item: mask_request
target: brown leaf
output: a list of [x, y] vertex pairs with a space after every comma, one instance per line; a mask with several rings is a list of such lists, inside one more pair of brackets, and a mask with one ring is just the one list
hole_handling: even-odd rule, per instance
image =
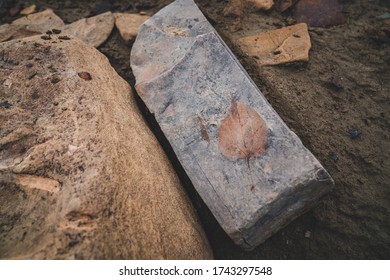
[[267, 147], [267, 129], [264, 121], [257, 112], [243, 104], [232, 99], [229, 113], [227, 117], [221, 121], [221, 125], [218, 134], [218, 140], [220, 149], [223, 155], [228, 158], [245, 159], [249, 160], [249, 158], [259, 156], [263, 154]]
[[228, 116], [221, 121], [221, 125], [218, 134], [218, 140], [220, 149], [223, 155], [228, 158], [239, 159], [246, 159], [249, 171], [251, 190], [253, 190], [255, 186], [254, 184], [250, 166], [250, 158], [262, 155], [265, 151], [267, 147], [267, 128], [265, 122], [257, 112], [243, 104], [244, 103], [236, 102], [232, 97], [231, 104]]

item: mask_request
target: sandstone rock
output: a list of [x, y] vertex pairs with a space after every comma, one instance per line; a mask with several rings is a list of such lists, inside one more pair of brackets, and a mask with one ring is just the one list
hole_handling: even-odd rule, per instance
[[247, 55], [254, 56], [260, 65], [273, 65], [301, 61], [309, 61], [309, 51], [311, 47], [310, 37], [308, 31], [307, 25], [305, 23], [301, 23], [291, 26], [285, 27], [280, 29], [274, 30], [256, 35], [239, 38], [236, 42]]
[[47, 10], [20, 18], [12, 22], [12, 25], [20, 26], [29, 31], [40, 33], [44, 33], [48, 30], [60, 27], [64, 24], [61, 18], [58, 17], [51, 9], [47, 9]]
[[36, 12], [36, 5], [34, 4], [20, 11], [20, 14], [23, 15], [29, 15]]
[[0, 26], [0, 43], [14, 39], [22, 38], [44, 33], [49, 30], [56, 29], [62, 30], [62, 33], [68, 34], [79, 38], [91, 46], [98, 47], [107, 39], [113, 29], [115, 20], [113, 14], [110, 12], [98, 15], [94, 17], [82, 19], [64, 26], [64, 22], [58, 16], [54, 14], [52, 10], [49, 9], [42, 12], [23, 17], [16, 20], [11, 24], [7, 24]]
[[22, 38], [35, 35], [41, 33], [27, 30], [20, 26], [15, 25], [11, 24], [5, 24], [0, 26], [0, 42], [3, 42], [15, 39]]
[[[314, 205], [320, 197], [329, 191], [333, 185], [333, 181], [315, 157], [304, 147], [299, 139], [286, 125], [272, 108], [238, 61], [192, 0], [177, 0], [157, 13], [142, 26], [134, 44], [131, 55], [131, 64], [136, 80], [136, 90], [154, 116], [194, 186], [227, 234], [238, 244], [245, 249], [252, 249], [288, 223]], [[167, 49], [176, 51], [167, 53]]]
[[46, 32], [48, 30], [62, 26], [64, 23], [58, 16], [54, 14], [52, 10], [48, 9], [48, 10], [17, 19], [10, 24], [5, 24], [0, 26], [0, 42], [3, 42], [15, 39], [22, 38], [39, 34]]
[[255, 9], [264, 10], [268, 10], [273, 6], [274, 2], [273, 0], [246, 0], [247, 4], [255, 8]]
[[299, 0], [276, 0], [275, 2], [277, 10], [283, 12], [290, 8], [290, 7], [294, 4]]
[[[5, 259], [203, 259], [213, 256], [190, 203], [169, 161], [139, 112], [129, 85], [114, 71], [106, 58], [95, 49], [76, 39], [61, 41], [55, 34], [50, 41], [41, 40], [40, 35], [0, 44], [0, 102], [9, 105], [0, 107], [0, 258]], [[92, 79], [83, 79], [79, 73], [87, 73]]]
[[100, 46], [104, 42], [105, 42], [113, 29], [115, 20], [114, 16], [111, 12], [107, 12], [102, 14], [89, 18], [82, 19], [67, 25], [62, 28], [63, 33], [65, 33], [79, 38], [89, 45], [96, 47]]
[[133, 14], [121, 13], [114, 13], [115, 19], [115, 26], [116, 26], [120, 33], [122, 38], [127, 42], [128, 42], [136, 37], [138, 33], [139, 28], [143, 22], [144, 22], [151, 17], [144, 15]]
[[223, 14], [224, 12], [224, 16], [242, 17], [242, 16], [244, 12], [245, 8], [250, 8], [258, 10], [268, 10], [272, 7], [274, 3], [273, 0], [230, 0], [224, 9]]

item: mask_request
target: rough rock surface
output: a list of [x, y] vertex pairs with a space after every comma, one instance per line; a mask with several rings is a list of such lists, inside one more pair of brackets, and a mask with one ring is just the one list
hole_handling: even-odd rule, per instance
[[55, 34], [50, 42], [36, 36], [0, 44], [0, 159], [0, 259], [191, 259], [212, 257], [208, 244], [189, 201], [170, 163], [139, 112], [129, 85], [117, 75], [104, 56], [95, 49], [74, 38], [60, 42]]
[[5, 24], [0, 26], [0, 42], [2, 42], [34, 35], [44, 33], [48, 30], [55, 28], [58, 28], [64, 25], [64, 23], [52, 10], [48, 9], [47, 10], [37, 13], [22, 17], [14, 21], [10, 24]]
[[138, 31], [140, 27], [146, 20], [150, 18], [149, 16], [145, 15], [134, 14], [122, 13], [114, 13], [115, 19], [115, 25], [119, 31], [121, 35], [122, 38], [127, 42], [128, 42], [136, 37], [138, 33]]
[[63, 33], [65, 33], [76, 37], [82, 40], [86, 43], [91, 46], [97, 47], [106, 41], [112, 30], [114, 26], [115, 20], [114, 16], [111, 12], [107, 12], [90, 18], [85, 18], [64, 26], [62, 29]]
[[[310, 207], [333, 186], [333, 181], [317, 160], [302, 144], [298, 137], [291, 132], [272, 108], [192, 0], [178, 0], [157, 13], [141, 27], [131, 54], [131, 65], [137, 82], [135, 88], [156, 119], [196, 189], [221, 225], [233, 240], [243, 248], [252, 249]], [[169, 48], [176, 52], [165, 52]]]
[[304, 62], [309, 60], [309, 51], [311, 47], [311, 43], [307, 25], [304, 23], [286, 27], [252, 36], [243, 37], [237, 40], [236, 42], [246, 55], [254, 56], [260, 65], [274, 65], [293, 62], [302, 61]]

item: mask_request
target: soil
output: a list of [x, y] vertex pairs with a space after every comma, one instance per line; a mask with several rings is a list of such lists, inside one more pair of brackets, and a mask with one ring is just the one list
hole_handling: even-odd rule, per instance
[[[382, 38], [387, 34], [380, 31], [383, 21], [377, 17], [390, 11], [390, 2], [385, 0], [354, 0], [344, 1], [343, 10], [345, 21], [343, 25], [327, 28], [309, 28], [312, 46], [309, 62], [267, 67], [258, 66], [256, 59], [245, 55], [234, 43], [237, 38], [282, 27], [294, 23], [291, 10], [281, 13], [274, 9], [266, 12], [247, 10], [241, 22], [242, 28], [235, 32], [236, 19], [223, 16], [223, 9], [228, 1], [218, 0], [198, 0], [196, 2], [233, 51], [270, 103], [286, 123], [301, 139], [304, 144], [319, 160], [334, 178], [336, 185], [333, 192], [320, 201], [316, 207], [293, 222], [251, 252], [246, 252], [235, 246], [223, 231], [197, 195], [160, 130], [139, 100], [139, 105], [176, 169], [196, 208], [217, 259], [390, 259], [390, 253], [390, 109], [390, 49], [389, 38]], [[168, 0], [150, 1], [151, 6], [137, 1], [56, 1], [47, 0], [29, 1], [0, 0], [0, 24], [16, 19], [8, 14], [9, 9], [16, 6], [27, 6], [35, 2], [40, 10], [49, 7], [67, 23], [105, 11], [138, 12], [134, 7], [143, 6], [145, 14], [151, 15], [172, 1]], [[114, 30], [109, 38], [99, 49], [109, 60], [118, 73], [134, 87], [135, 81], [130, 68], [129, 55], [133, 42], [126, 44], [121, 38], [118, 31]]]

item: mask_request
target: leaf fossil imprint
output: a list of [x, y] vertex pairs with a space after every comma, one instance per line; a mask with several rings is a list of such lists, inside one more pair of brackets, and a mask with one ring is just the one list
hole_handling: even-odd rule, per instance
[[250, 174], [251, 190], [254, 190], [254, 185], [250, 165], [250, 158], [260, 156], [267, 150], [267, 128], [265, 122], [255, 110], [251, 109], [244, 104], [236, 101], [232, 97], [229, 113], [226, 118], [222, 120], [218, 133], [218, 141], [221, 152], [225, 157], [235, 159], [246, 159]]

